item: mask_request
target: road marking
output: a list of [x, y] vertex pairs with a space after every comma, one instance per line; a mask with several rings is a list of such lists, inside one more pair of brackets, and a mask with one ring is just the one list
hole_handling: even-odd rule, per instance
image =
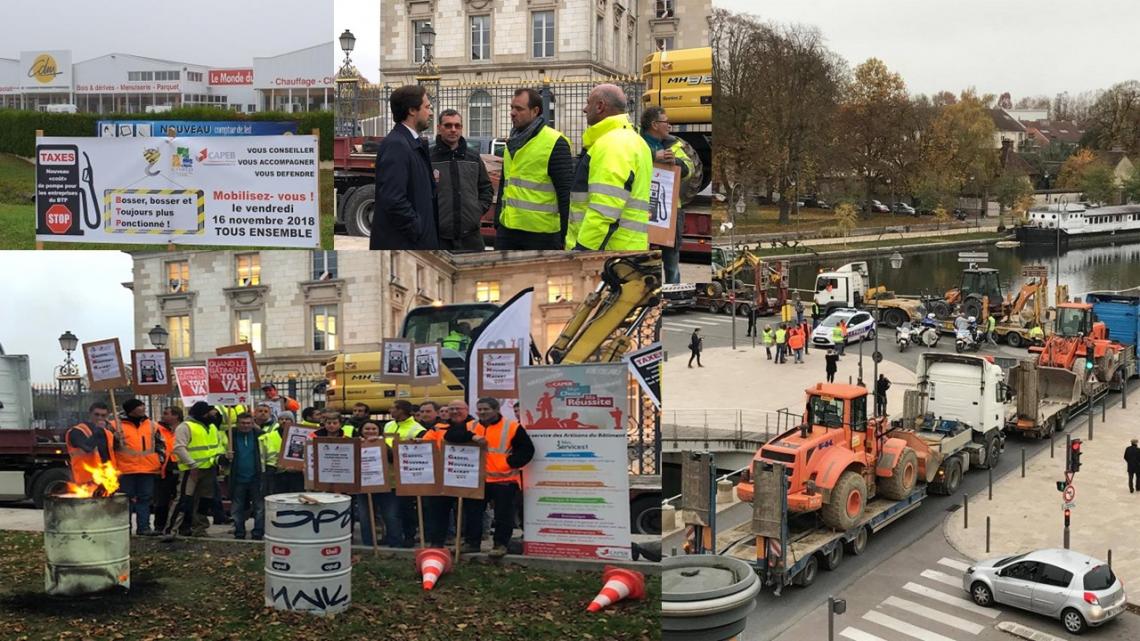
[[920, 575], [920, 576], [955, 587], [961, 588], [962, 584], [961, 580], [948, 574], [934, 570], [924, 570]]
[[882, 603], [926, 618], [977, 636], [985, 627], [966, 620], [914, 602], [896, 597], [890, 596]]
[[1000, 611], [990, 608], [986, 608], [977, 605], [969, 600], [950, 595], [940, 591], [918, 584], [911, 582], [907, 582], [903, 587], [905, 590], [931, 598], [947, 604], [967, 610], [976, 614], [984, 616], [993, 619], [1000, 615]]
[[671, 323], [664, 326], [667, 328], [671, 328], [675, 327], [680, 328], [698, 329], [702, 329], [705, 327], [703, 325], [699, 325], [682, 323]]
[[852, 640], [853, 641], [885, 641], [885, 640], [877, 636], [852, 627], [847, 627], [839, 633], [842, 636]]
[[969, 568], [969, 564], [961, 561], [943, 557], [937, 562], [940, 564], [958, 570], [964, 573]]
[[928, 630], [905, 622], [894, 618], [877, 611], [872, 610], [864, 614], [863, 618], [882, 626], [923, 641], [955, 641], [955, 640]]
[[[686, 318], [679, 322], [689, 322], [712, 326], [725, 324], [731, 322], [730, 318], [726, 317], [715, 320], [706, 320], [686, 317]], [[668, 321], [671, 322], [677, 322], [679, 321]]]

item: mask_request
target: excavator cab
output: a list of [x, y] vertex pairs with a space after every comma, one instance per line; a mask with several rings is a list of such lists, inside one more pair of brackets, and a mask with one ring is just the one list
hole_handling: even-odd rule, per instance
[[963, 312], [968, 316], [982, 317], [982, 299], [987, 297], [991, 314], [1000, 307], [1003, 298], [999, 280], [999, 271], [992, 268], [970, 268], [963, 270], [960, 285], [957, 289], [951, 290], [947, 293], [946, 299], [948, 303], [961, 305]]
[[1091, 305], [1075, 304], [1061, 304], [1057, 311], [1057, 316], [1055, 324], [1055, 334], [1067, 338], [1086, 337], [1091, 335], [1095, 321]]

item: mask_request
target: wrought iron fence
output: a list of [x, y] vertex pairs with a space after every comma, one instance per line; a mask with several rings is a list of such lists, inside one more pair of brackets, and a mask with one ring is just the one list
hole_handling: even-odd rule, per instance
[[[436, 115], [445, 109], [455, 109], [463, 116], [465, 137], [484, 139], [507, 138], [511, 129], [510, 114], [510, 102], [518, 88], [535, 88], [544, 98], [544, 115], [553, 120], [553, 126], [566, 135], [576, 149], [580, 148], [582, 134], [588, 126], [582, 109], [591, 90], [602, 81], [572, 81], [574, 82], [484, 83], [440, 86], [433, 100]], [[385, 86], [362, 87], [358, 93], [359, 106], [354, 111], [360, 115], [362, 136], [384, 136], [393, 126], [388, 100], [395, 87]], [[627, 110], [635, 125], [640, 118], [643, 83], [627, 79], [608, 80], [622, 88], [628, 99]]]
[[[109, 394], [105, 391], [95, 391], [88, 388], [83, 380], [33, 384], [33, 427], [51, 429], [68, 428], [87, 418], [89, 405], [98, 401], [109, 402]], [[325, 403], [324, 389], [327, 383], [324, 377], [307, 376], [291, 378], [262, 378], [262, 384], [273, 383], [280, 393], [297, 400], [302, 407], [323, 407]], [[128, 388], [114, 390], [116, 402], [120, 405], [128, 399], [137, 397], [147, 403], [149, 415], [156, 418], [161, 415], [162, 408], [169, 406], [182, 406], [181, 398], [176, 392], [164, 395], [136, 395]], [[253, 402], [251, 407], [266, 397], [260, 389], [252, 392]]]

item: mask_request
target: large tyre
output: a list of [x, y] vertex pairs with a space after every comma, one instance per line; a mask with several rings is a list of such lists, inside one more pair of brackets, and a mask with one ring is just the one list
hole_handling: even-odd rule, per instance
[[855, 526], [862, 515], [866, 504], [866, 485], [862, 477], [854, 471], [846, 471], [839, 478], [831, 493], [831, 500], [822, 506], [821, 519], [825, 525], [836, 530], [845, 531]]
[[659, 496], [643, 496], [635, 499], [631, 505], [631, 531], [636, 534], [649, 535], [661, 535], [661, 501]]
[[952, 495], [956, 493], [961, 481], [963, 472], [960, 459], [956, 457], [950, 460], [946, 465], [945, 474], [943, 485], [946, 495]]
[[847, 551], [854, 556], [859, 556], [865, 551], [870, 535], [869, 531], [865, 526], [850, 540], [846, 544]]
[[895, 308], [890, 308], [883, 311], [882, 316], [882, 321], [885, 326], [892, 329], [896, 328], [903, 324], [908, 319], [907, 315], [903, 310]]
[[834, 571], [841, 565], [844, 554], [844, 545], [841, 543], [837, 543], [830, 551], [829, 553], [822, 555], [822, 563], [825, 570]]
[[890, 477], [881, 479], [879, 483], [879, 489], [884, 497], [893, 500], [900, 500], [905, 498], [913, 492], [918, 477], [918, 464], [917, 457], [913, 449], [907, 447], [902, 451]]
[[803, 569], [795, 576], [794, 580], [795, 584], [801, 587], [809, 587], [814, 581], [818, 574], [819, 564], [818, 557], [814, 554], [808, 558]]
[[1013, 348], [1019, 348], [1025, 345], [1027, 341], [1018, 333], [1015, 331], [1011, 331], [1005, 335], [1006, 343]]
[[346, 229], [350, 235], [357, 236], [369, 237], [371, 233], [375, 194], [375, 189], [367, 185], [354, 190], [345, 201], [345, 211], [343, 217]]
[[995, 469], [1000, 459], [1001, 451], [1001, 445], [998, 437], [994, 432], [985, 437], [983, 442], [984, 448], [984, 454], [980, 462], [978, 467], [982, 469]]
[[63, 467], [57, 467], [45, 470], [39, 473], [32, 484], [30, 497], [36, 509], [42, 509], [47, 497], [60, 491], [66, 489], [66, 485], [72, 480], [70, 469]]
[[981, 318], [982, 303], [980, 299], [972, 297], [965, 300], [962, 304], [963, 311], [966, 316], [972, 316], [979, 319]]

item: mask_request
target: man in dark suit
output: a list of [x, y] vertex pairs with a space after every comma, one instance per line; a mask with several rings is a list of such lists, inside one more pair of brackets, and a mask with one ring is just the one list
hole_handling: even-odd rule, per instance
[[420, 138], [420, 133], [428, 129], [432, 120], [432, 108], [424, 86], [405, 85], [392, 92], [390, 103], [393, 119], [397, 123], [380, 144], [376, 164], [376, 196], [369, 249], [439, 249], [436, 184], [426, 140]]

